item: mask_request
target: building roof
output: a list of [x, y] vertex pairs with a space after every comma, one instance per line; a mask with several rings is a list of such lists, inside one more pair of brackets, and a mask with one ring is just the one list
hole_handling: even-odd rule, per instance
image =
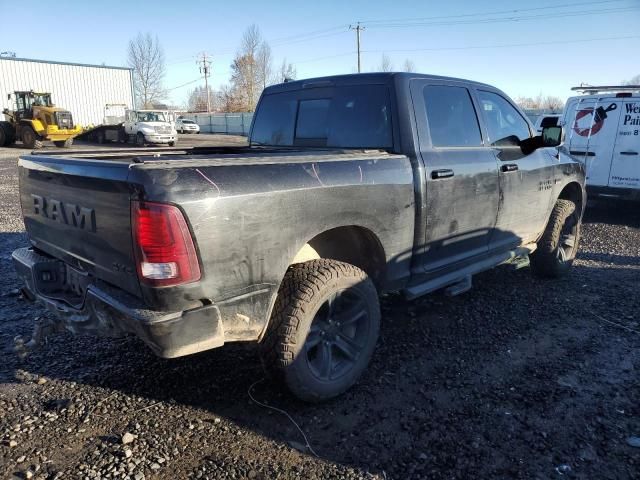
[[76, 66], [96, 68], [114, 69], [125, 70], [133, 70], [129, 67], [111, 66], [79, 63], [71, 62], [66, 62], [56, 61], [37, 59], [21, 58], [11, 57], [0, 57], [0, 60], [20, 61], [25, 62], [30, 62], [51, 64], [64, 65]]

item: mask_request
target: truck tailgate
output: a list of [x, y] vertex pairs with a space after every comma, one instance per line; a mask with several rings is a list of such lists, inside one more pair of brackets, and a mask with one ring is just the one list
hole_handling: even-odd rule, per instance
[[136, 272], [131, 233], [130, 204], [131, 188], [127, 182], [129, 161], [109, 160], [70, 159], [43, 155], [22, 156], [19, 161], [20, 200], [26, 230], [34, 247], [66, 263], [82, 274], [87, 274], [117, 286], [135, 295], [141, 295]]

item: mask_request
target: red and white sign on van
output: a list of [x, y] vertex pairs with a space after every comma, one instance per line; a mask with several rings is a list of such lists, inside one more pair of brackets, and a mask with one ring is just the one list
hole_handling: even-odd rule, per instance
[[573, 128], [574, 132], [584, 137], [596, 135], [601, 129], [607, 116], [607, 112], [611, 112], [617, 108], [616, 103], [611, 103], [606, 109], [601, 106], [595, 109], [591, 108], [588, 108], [577, 111]]

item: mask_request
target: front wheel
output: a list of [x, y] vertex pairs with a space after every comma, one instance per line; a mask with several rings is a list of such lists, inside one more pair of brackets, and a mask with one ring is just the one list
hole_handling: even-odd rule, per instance
[[144, 147], [145, 143], [145, 139], [143, 134], [139, 132], [138, 132], [136, 136], [136, 145], [142, 147]]
[[380, 322], [380, 310], [377, 292], [373, 282], [361, 269], [349, 264], [333, 260], [321, 259], [293, 265], [288, 270], [280, 288], [267, 333], [261, 344], [261, 352], [264, 365], [278, 379], [282, 381], [295, 396], [305, 401], [316, 402], [327, 400], [341, 394], [354, 384], [368, 365], [378, 338]]
[[61, 148], [70, 148], [73, 144], [73, 138], [71, 138], [61, 141], [55, 141], [53, 142], [56, 147]]
[[23, 126], [21, 129], [21, 139], [24, 147], [31, 149], [38, 149], [43, 147], [43, 143], [41, 137], [29, 126]]
[[570, 269], [577, 252], [580, 238], [581, 216], [575, 203], [569, 200], [559, 199], [553, 209], [547, 226], [542, 236], [538, 242], [536, 251], [530, 257], [532, 271], [536, 276], [551, 278], [556, 278], [566, 275]]
[[173, 142], [168, 142], [168, 146], [170, 147], [174, 147], [176, 143], [175, 141], [171, 141]]

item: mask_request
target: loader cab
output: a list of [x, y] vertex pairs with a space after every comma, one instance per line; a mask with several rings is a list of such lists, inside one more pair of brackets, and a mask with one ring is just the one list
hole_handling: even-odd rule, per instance
[[24, 119], [30, 119], [34, 118], [33, 107], [52, 107], [54, 106], [51, 100], [51, 93], [38, 93], [31, 91], [14, 91], [14, 99], [16, 116], [18, 121]]

